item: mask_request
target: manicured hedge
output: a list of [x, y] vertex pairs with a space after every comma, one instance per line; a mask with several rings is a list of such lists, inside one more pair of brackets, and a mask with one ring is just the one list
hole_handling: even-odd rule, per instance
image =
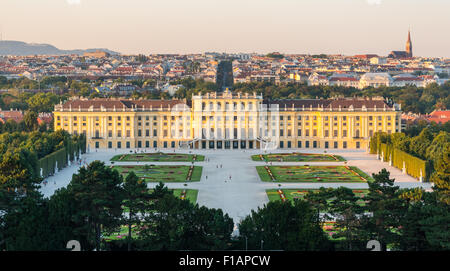
[[46, 178], [49, 176], [54, 174], [56, 167], [60, 170], [67, 166], [69, 161], [73, 161], [79, 158], [81, 153], [82, 154], [86, 152], [86, 140], [84, 136], [80, 136], [66, 142], [65, 147], [62, 148], [38, 160], [38, 173], [41, 174], [41, 177]]
[[424, 181], [428, 181], [430, 174], [430, 167], [428, 162], [420, 159], [414, 156], [395, 148], [389, 144], [380, 143], [377, 147], [378, 153], [383, 160], [383, 161], [388, 162], [392, 160], [392, 165], [397, 168], [403, 170], [403, 166], [405, 165], [406, 171], [407, 174], [416, 178], [420, 178], [422, 171], [422, 176]]

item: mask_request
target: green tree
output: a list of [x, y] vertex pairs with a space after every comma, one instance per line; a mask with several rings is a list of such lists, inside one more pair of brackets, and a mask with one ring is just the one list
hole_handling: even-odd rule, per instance
[[271, 202], [256, 211], [252, 210], [251, 214], [241, 221], [239, 226], [240, 240], [243, 243], [247, 241], [249, 249], [256, 250], [261, 248], [271, 250], [294, 250], [299, 251], [330, 250], [330, 243], [326, 235], [322, 229], [319, 214], [308, 201], [296, 200], [292, 203], [287, 201], [283, 202], [279, 201]]
[[38, 114], [36, 112], [32, 111], [27, 111], [24, 116], [23, 122], [25, 123], [26, 131], [32, 131], [37, 130], [39, 126], [37, 118], [38, 118]]
[[122, 215], [123, 190], [121, 186], [122, 182], [122, 176], [116, 171], [107, 166], [102, 162], [98, 161], [94, 161], [86, 167], [80, 167], [78, 174], [73, 175], [72, 180], [67, 189], [75, 195], [75, 200], [79, 210], [75, 215], [76, 224], [84, 222], [86, 224], [75, 230], [82, 231], [86, 234], [88, 243], [84, 247], [100, 249], [101, 237], [102, 231], [108, 233], [112, 232], [121, 225]]
[[50, 234], [51, 230], [48, 226], [47, 222], [48, 214], [48, 200], [42, 198], [40, 193], [33, 191], [29, 191], [24, 197], [17, 197], [10, 203], [6, 213], [2, 215], [0, 228], [3, 236], [4, 245], [0, 244], [0, 247], [2, 247], [8, 251], [37, 251], [50, 249], [48, 245], [48, 241], [51, 237]]
[[133, 171], [128, 174], [126, 178], [123, 186], [124, 192], [124, 207], [128, 209], [128, 217], [127, 221], [128, 227], [128, 250], [131, 251], [132, 231], [132, 225], [134, 224], [138, 226], [141, 221], [138, 215], [145, 213], [150, 197], [149, 191], [145, 182], [139, 179]]
[[355, 195], [351, 189], [345, 187], [341, 187], [333, 190], [334, 197], [329, 204], [329, 212], [335, 219], [336, 223], [335, 225], [337, 233], [332, 236], [335, 238], [344, 238], [341, 242], [344, 246], [346, 250], [360, 250], [366, 242], [360, 242], [360, 224], [359, 217], [364, 214], [364, 209], [361, 205], [360, 199]]
[[[232, 219], [230, 218], [219, 209], [210, 209], [203, 206], [194, 205], [186, 200], [182, 200], [166, 192], [162, 193], [158, 192], [158, 197], [153, 196], [151, 211], [145, 215], [142, 229], [139, 235], [139, 240], [140, 248], [144, 250], [224, 250], [228, 248], [231, 241], [231, 235], [234, 224]], [[160, 188], [159, 191], [166, 191]]]
[[369, 240], [373, 239], [377, 240], [381, 243], [383, 250], [386, 250], [388, 244], [395, 244], [399, 242], [400, 234], [399, 236], [398, 229], [400, 225], [400, 220], [405, 209], [404, 202], [400, 197], [399, 187], [394, 185], [394, 179], [389, 178], [390, 174], [386, 169], [382, 169], [378, 174], [372, 174], [374, 181], [368, 182], [369, 188], [369, 192], [366, 197], [367, 205], [367, 211], [372, 214], [361, 218], [361, 223], [360, 227], [361, 237]]

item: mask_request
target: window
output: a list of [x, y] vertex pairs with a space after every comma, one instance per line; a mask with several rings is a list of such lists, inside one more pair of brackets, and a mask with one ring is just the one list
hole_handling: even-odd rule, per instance
[[325, 130], [324, 133], [324, 137], [329, 137], [329, 130]]
[[138, 130], [138, 137], [141, 137], [142, 135], [142, 130]]
[[338, 142], [334, 142], [334, 146], [333, 146], [336, 150], [338, 147]]
[[343, 148], [346, 149], [347, 147], [347, 142], [345, 141], [343, 141]]
[[300, 148], [302, 148], [302, 142], [300, 141], [297, 142], [297, 147]]
[[317, 131], [315, 128], [313, 131], [313, 137], [317, 137]]
[[121, 137], [122, 135], [120, 130], [118, 130], [117, 133], [117, 137]]
[[108, 137], [110, 137], [111, 139], [113, 132], [112, 134], [112, 130], [109, 130], [108, 133]]
[[334, 130], [333, 133], [333, 137], [338, 137], [338, 130]]
[[280, 131], [280, 136], [284, 136], [284, 132], [281, 128]]
[[128, 140], [126, 143], [126, 148], [130, 148], [130, 142]]
[[148, 137], [150, 136], [150, 132], [149, 129], [146, 129], [146, 131], [145, 136]]
[[305, 132], [305, 136], [308, 137], [309, 137], [309, 129], [306, 129]]
[[347, 130], [343, 130], [342, 133], [342, 137], [347, 137]]
[[131, 135], [131, 131], [130, 130], [126, 130], [126, 137], [130, 137]]
[[299, 137], [302, 135], [302, 130], [300, 129], [298, 129], [298, 133], [297, 133]]
[[108, 144], [108, 148], [111, 149], [112, 147], [112, 142], [109, 141]]

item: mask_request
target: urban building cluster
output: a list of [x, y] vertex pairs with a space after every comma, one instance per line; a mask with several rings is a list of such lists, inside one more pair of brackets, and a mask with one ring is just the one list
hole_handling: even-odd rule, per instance
[[[270, 82], [276, 84], [293, 82], [311, 85], [340, 86], [360, 88], [385, 86], [392, 87], [403, 87], [409, 85], [424, 87], [432, 83], [442, 84], [447, 81], [450, 73], [450, 59], [442, 58], [413, 57], [411, 37], [409, 33], [405, 51], [392, 51], [386, 56], [371, 54], [349, 56], [341, 55], [317, 55], [272, 53], [267, 55], [240, 53], [236, 54], [218, 53], [189, 54], [183, 55], [178, 54], [124, 55], [111, 55], [102, 51], [87, 53], [81, 56], [77, 55], [49, 56], [29, 56], [25, 57], [13, 56], [0, 57], [0, 75], [9, 78], [27, 77], [31, 79], [37, 79], [47, 76], [64, 76], [77, 79], [87, 78], [92, 79], [102, 78], [108, 80], [100, 87], [91, 89], [104, 92], [113, 91], [123, 95], [142, 90], [157, 90], [167, 92], [172, 95], [182, 86], [169, 84], [171, 81], [188, 77], [212, 82], [216, 81], [219, 62], [224, 59], [232, 60], [233, 83], [252, 82]], [[129, 79], [156, 79], [157, 85], [147, 88], [127, 83], [115, 83], [111, 80], [116, 78]]]

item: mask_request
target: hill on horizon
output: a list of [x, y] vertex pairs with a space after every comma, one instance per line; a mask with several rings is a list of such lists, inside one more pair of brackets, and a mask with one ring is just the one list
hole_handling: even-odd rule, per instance
[[45, 44], [29, 43], [18, 41], [4, 40], [0, 42], [0, 55], [13, 55], [17, 56], [38, 55], [67, 55], [74, 54], [81, 55], [87, 52], [93, 52], [98, 50], [107, 52], [112, 55], [119, 54], [118, 52], [112, 51], [108, 49], [102, 48], [81, 49], [67, 50], [63, 50], [59, 49], [54, 46], [49, 44]]

